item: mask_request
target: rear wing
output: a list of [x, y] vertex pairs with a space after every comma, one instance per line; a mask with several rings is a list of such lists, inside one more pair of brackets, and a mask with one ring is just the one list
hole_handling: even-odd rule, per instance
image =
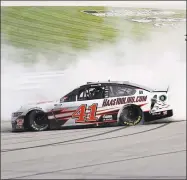
[[151, 92], [163, 92], [168, 93], [169, 89], [169, 85], [167, 88], [167, 89], [164, 90], [160, 89], [162, 90], [156, 89]]

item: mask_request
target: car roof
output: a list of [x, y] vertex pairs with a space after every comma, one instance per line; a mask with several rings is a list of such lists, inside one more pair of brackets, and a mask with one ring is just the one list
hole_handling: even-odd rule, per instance
[[88, 83], [81, 86], [80, 87], [92, 85], [117, 85], [115, 84], [122, 85], [126, 85], [131, 86], [142, 89], [152, 92], [150, 91], [153, 91], [153, 89], [145, 86], [134, 83], [127, 81], [99, 81], [97, 82], [86, 82]]

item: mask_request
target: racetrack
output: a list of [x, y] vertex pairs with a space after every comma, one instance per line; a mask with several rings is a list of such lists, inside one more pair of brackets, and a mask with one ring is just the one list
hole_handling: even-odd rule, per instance
[[156, 122], [143, 125], [125, 128], [125, 127], [92, 128], [78, 129], [72, 129], [33, 133], [29, 132], [23, 133], [11, 133], [9, 124], [2, 122], [2, 131], [1, 135], [2, 141], [1, 151], [2, 173], [2, 179], [16, 179], [55, 178], [84, 178], [82, 179], [105, 178], [116, 179], [123, 178], [165, 178], [186, 179], [186, 120], [178, 121], [161, 120]]

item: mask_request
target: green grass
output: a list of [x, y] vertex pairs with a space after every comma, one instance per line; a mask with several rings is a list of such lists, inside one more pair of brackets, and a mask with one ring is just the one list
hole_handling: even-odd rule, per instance
[[[78, 48], [82, 49], [88, 47], [90, 41], [94, 42], [107, 41], [112, 41], [116, 37], [116, 33], [115, 29], [109, 24], [105, 23], [103, 18], [87, 15], [81, 11], [85, 9], [84, 7], [24, 7], [3, 7], [2, 16], [2, 31], [5, 36], [5, 39], [11, 42], [15, 46], [39, 48], [51, 47], [55, 45], [70, 45], [74, 48]], [[103, 7], [94, 7], [94, 9], [99, 10], [103, 10]]]
[[[81, 49], [87, 49], [93, 45], [93, 44], [105, 42], [111, 43], [115, 41], [121, 31], [124, 37], [129, 37], [140, 40], [148, 36], [149, 32], [155, 30], [152, 24], [139, 23], [133, 22], [127, 19], [120, 18], [114, 17], [99, 17], [83, 13], [82, 10], [105, 10], [105, 7], [1, 7], [2, 14], [1, 19], [1, 31], [4, 35], [3, 38], [5, 42], [9, 42], [13, 45], [17, 47], [39, 50], [45, 49], [46, 50], [63, 51], [67, 47], [71, 47], [78, 50]], [[174, 16], [178, 17], [183, 17], [187, 15], [184, 12]], [[120, 21], [120, 26], [116, 25], [116, 21]]]

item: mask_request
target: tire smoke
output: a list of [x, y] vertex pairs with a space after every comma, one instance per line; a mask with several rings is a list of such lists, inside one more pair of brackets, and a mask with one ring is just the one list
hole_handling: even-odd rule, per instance
[[49, 65], [45, 62], [50, 59], [45, 54], [39, 53], [36, 55], [37, 61], [30, 67], [19, 62], [24, 62], [23, 54], [25, 55], [28, 50], [18, 49], [10, 45], [2, 44], [1, 61], [1, 120], [10, 120], [11, 113], [22, 105], [32, 101], [49, 100], [58, 99], [76, 87], [89, 81], [106, 81], [110, 79], [112, 81], [118, 80], [119, 81], [130, 81], [155, 88], [166, 88], [169, 84], [170, 90], [170, 100], [174, 109], [174, 119], [186, 119], [186, 57], [185, 26], [165, 32], [154, 32], [149, 39], [140, 42], [136, 42], [130, 39], [124, 38], [122, 34], [114, 44], [101, 44], [103, 45], [93, 47], [89, 52], [74, 52], [76, 55], [75, 59], [64, 70], [65, 64], [63, 63], [69, 61], [68, 56], [61, 54], [58, 60], [51, 59], [53, 62], [53, 66]]

